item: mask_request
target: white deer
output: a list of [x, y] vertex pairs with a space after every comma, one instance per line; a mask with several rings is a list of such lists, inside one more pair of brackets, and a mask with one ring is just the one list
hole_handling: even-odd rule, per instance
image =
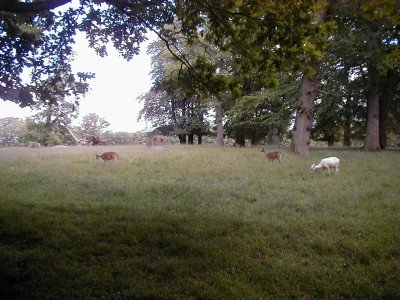
[[321, 169], [328, 169], [328, 173], [330, 174], [330, 169], [336, 168], [335, 169], [335, 174], [336, 176], [339, 172], [339, 166], [340, 160], [336, 157], [329, 157], [321, 160], [320, 163], [311, 165], [310, 170]]

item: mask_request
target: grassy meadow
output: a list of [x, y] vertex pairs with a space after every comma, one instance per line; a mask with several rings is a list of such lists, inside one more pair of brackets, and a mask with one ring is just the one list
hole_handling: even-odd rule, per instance
[[[217, 148], [210, 146], [173, 146], [166, 148], [148, 148], [144, 146], [109, 147], [27, 148], [0, 148], [0, 299], [7, 299], [157, 298], [180, 299], [352, 298], [365, 299], [400, 298], [400, 242], [400, 151], [392, 150], [370, 153], [353, 149], [314, 149], [308, 157], [292, 156], [285, 151], [281, 163], [268, 161], [257, 148]], [[327, 155], [341, 158], [340, 173], [337, 177], [321, 170], [310, 172], [309, 166]], [[103, 151], [117, 151], [120, 155], [120, 165], [95, 159], [95, 153]]]

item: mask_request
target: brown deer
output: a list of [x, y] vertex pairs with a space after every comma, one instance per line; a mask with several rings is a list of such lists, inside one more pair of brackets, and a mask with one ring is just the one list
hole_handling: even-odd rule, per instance
[[104, 160], [104, 162], [111, 160], [116, 161], [114, 162], [119, 163], [118, 157], [118, 153], [116, 152], [105, 152], [101, 154], [96, 154], [96, 159], [98, 159], [100, 158]]
[[280, 160], [283, 155], [283, 153], [278, 151], [270, 152], [266, 152], [266, 150], [264, 148], [260, 151], [269, 159], [267, 160], [272, 161], [276, 159], [280, 162], [282, 161]]

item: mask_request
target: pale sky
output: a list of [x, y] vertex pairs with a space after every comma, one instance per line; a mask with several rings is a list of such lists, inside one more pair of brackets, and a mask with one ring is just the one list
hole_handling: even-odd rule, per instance
[[[141, 44], [141, 53], [129, 62], [118, 56], [117, 52], [109, 50], [109, 57], [102, 58], [89, 48], [87, 42], [82, 35], [77, 38], [75, 47], [76, 57], [73, 63], [73, 68], [74, 72], [94, 72], [97, 78], [90, 80], [91, 91], [86, 96], [80, 100], [79, 112], [79, 116], [77, 120], [73, 121], [73, 125], [78, 125], [84, 115], [91, 113], [95, 113], [104, 118], [111, 124], [108, 129], [114, 132], [120, 131], [133, 132], [139, 131], [152, 125], [137, 121], [138, 114], [144, 104], [139, 102], [138, 97], [149, 90], [151, 86], [151, 78], [149, 74], [151, 70], [150, 58], [146, 53], [148, 42]], [[10, 101], [4, 101], [0, 99], [0, 118], [11, 117], [18, 117], [23, 118], [35, 113], [28, 108], [22, 108]]]

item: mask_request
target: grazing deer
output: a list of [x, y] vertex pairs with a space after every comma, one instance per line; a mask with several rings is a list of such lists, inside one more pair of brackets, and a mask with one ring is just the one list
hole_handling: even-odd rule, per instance
[[270, 152], [266, 152], [266, 150], [264, 148], [260, 151], [269, 159], [267, 160], [272, 161], [276, 159], [280, 162], [282, 161], [280, 160], [283, 155], [283, 153], [278, 151]]
[[116, 161], [114, 162], [119, 163], [118, 157], [118, 153], [116, 152], [105, 152], [101, 154], [96, 154], [96, 159], [98, 159], [100, 158], [104, 160], [104, 162], [111, 160]]
[[339, 174], [339, 165], [340, 161], [338, 158], [334, 157], [329, 157], [321, 160], [320, 163], [311, 165], [310, 170], [323, 169], [327, 169], [329, 174], [330, 174], [330, 169], [336, 168], [335, 169], [335, 175]]

